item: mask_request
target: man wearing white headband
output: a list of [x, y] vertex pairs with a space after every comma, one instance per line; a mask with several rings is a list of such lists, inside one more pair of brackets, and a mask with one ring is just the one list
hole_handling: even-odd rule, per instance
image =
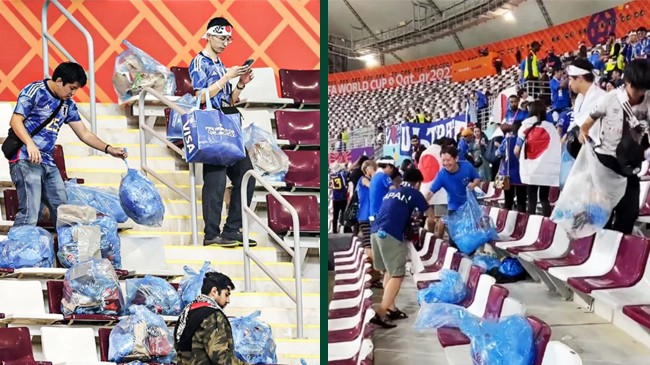
[[[244, 174], [253, 167], [248, 154], [245, 158], [230, 166], [203, 165], [203, 213], [205, 224], [204, 246], [217, 244], [224, 247], [233, 247], [242, 244], [243, 239], [241, 231], [242, 225], [242, 210], [240, 197], [241, 191], [241, 181]], [[254, 78], [250, 66], [233, 66], [227, 69], [220, 57], [228, 45], [233, 42], [233, 27], [226, 18], [217, 17], [210, 20], [202, 38], [207, 40], [205, 48], [190, 62], [189, 71], [192, 84], [198, 98], [204, 103], [202, 91], [207, 89], [209, 93], [209, 101], [216, 110], [233, 105], [246, 85]], [[226, 186], [226, 175], [232, 181], [232, 192], [227, 219], [222, 233], [220, 229], [221, 221], [221, 214]], [[251, 178], [246, 188], [249, 205], [251, 202], [254, 190], [254, 182]], [[231, 84], [232, 79], [240, 78], [236, 85]], [[253, 246], [257, 243], [250, 241]]]
[[[594, 82], [597, 76], [592, 64], [588, 60], [582, 59], [576, 59], [567, 69], [567, 73], [569, 77], [569, 87], [574, 93], [578, 94], [573, 107], [573, 120], [567, 130], [571, 130], [576, 127], [580, 127], [586, 120], [596, 104], [596, 102], [607, 93]], [[598, 141], [598, 127], [591, 129], [590, 136], [594, 141]]]

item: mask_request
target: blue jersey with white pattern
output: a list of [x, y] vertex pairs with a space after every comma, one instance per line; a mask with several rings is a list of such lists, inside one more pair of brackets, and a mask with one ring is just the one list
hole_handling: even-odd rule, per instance
[[[212, 84], [217, 81], [226, 74], [227, 70], [225, 66], [219, 58], [216, 62], [202, 52], [200, 52], [192, 61], [190, 64], [189, 69], [190, 78], [195, 91], [208, 88]], [[224, 87], [213, 97], [211, 99], [213, 107], [220, 109], [223, 105], [231, 105], [232, 86], [230, 83], [226, 83]]]
[[[14, 114], [19, 114], [25, 117], [24, 122], [25, 127], [28, 133], [32, 132], [48, 118], [58, 106], [61, 100], [54, 95], [47, 85], [47, 79], [41, 81], [33, 82], [28, 85], [19, 93], [16, 106], [14, 110]], [[53, 166], [55, 165], [52, 155], [60, 127], [64, 124], [81, 121], [75, 102], [70, 99], [66, 99], [63, 104], [57, 115], [39, 133], [31, 137], [41, 154], [43, 164]], [[25, 160], [29, 159], [26, 146], [23, 145], [17, 154], [9, 161]]]

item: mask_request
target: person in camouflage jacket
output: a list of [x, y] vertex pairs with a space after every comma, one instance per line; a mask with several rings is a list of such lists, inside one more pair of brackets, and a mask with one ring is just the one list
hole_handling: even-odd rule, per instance
[[181, 365], [248, 365], [248, 363], [237, 358], [234, 351], [234, 345], [231, 326], [229, 321], [223, 310], [229, 304], [231, 291], [235, 288], [230, 278], [222, 273], [210, 272], [205, 275], [200, 294], [195, 301], [185, 307], [180, 316], [174, 335], [177, 354], [176, 364]]

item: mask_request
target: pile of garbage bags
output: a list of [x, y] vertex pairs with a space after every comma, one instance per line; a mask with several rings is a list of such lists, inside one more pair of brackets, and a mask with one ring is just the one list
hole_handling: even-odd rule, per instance
[[112, 81], [119, 100], [123, 102], [140, 93], [144, 87], [150, 87], [155, 90], [166, 95], [173, 95], [176, 89], [176, 85], [174, 76], [172, 72], [145, 52], [123, 39], [123, 44], [128, 48], [116, 57]]
[[123, 223], [127, 221], [128, 217], [121, 206], [119, 198], [116, 191], [93, 188], [77, 184], [75, 180], [66, 181], [66, 191], [68, 199], [68, 204], [83, 206], [90, 206], [94, 208], [100, 213], [113, 217], [118, 223]]
[[63, 285], [63, 295], [61, 305], [61, 310], [64, 315], [79, 314], [94, 314], [117, 315], [123, 310], [124, 302], [117, 276], [109, 260], [105, 259], [98, 260], [94, 259], [74, 265], [66, 272]]
[[6, 239], [0, 242], [0, 268], [9, 268], [13, 269], [41, 267], [53, 267], [54, 255], [53, 239], [49, 232], [39, 227], [29, 226], [12, 227], [9, 231]]
[[276, 347], [270, 325], [258, 319], [261, 313], [259, 310], [247, 316], [239, 317], [230, 319], [236, 356], [242, 360], [252, 364], [277, 364]]
[[207, 272], [212, 272], [209, 261], [205, 261], [201, 269], [197, 272], [189, 266], [184, 266], [184, 270], [186, 274], [181, 281], [178, 288], [178, 292], [182, 298], [183, 307], [193, 302], [201, 292], [203, 281]]
[[174, 316], [179, 315], [182, 309], [182, 304], [180, 295], [167, 281], [161, 278], [152, 276], [146, 276], [142, 278], [126, 280], [126, 308], [130, 309], [134, 307], [143, 306], [147, 308], [156, 314]]
[[151, 227], [160, 227], [164, 217], [165, 209], [160, 194], [152, 181], [147, 178], [143, 173], [138, 170], [129, 168], [126, 174], [123, 175], [119, 190], [119, 196], [121, 205], [127, 215], [135, 222], [139, 224]]
[[483, 215], [483, 211], [473, 193], [468, 188], [467, 193], [467, 201], [451, 215], [443, 217], [444, 222], [448, 225], [450, 237], [457, 246], [459, 250], [465, 254], [471, 254], [484, 244], [498, 238], [494, 223], [491, 217]]
[[117, 232], [117, 223], [113, 217], [100, 214], [93, 208], [88, 206], [66, 205], [58, 206], [57, 217], [58, 249], [57, 256], [64, 267], [71, 267], [78, 263], [91, 259], [107, 258], [116, 269], [121, 268], [121, 258], [120, 239]]
[[172, 363], [176, 355], [173, 345], [173, 335], [160, 316], [152, 312], [143, 306], [133, 305], [128, 310], [131, 314], [121, 319], [109, 335], [109, 346], [108, 357], [109, 361], [120, 363], [134, 360], [159, 363]]
[[499, 268], [501, 265], [501, 261], [496, 257], [491, 255], [481, 254], [476, 254], [472, 260], [474, 266], [478, 266], [486, 272], [491, 270], [495, 268]]
[[440, 281], [431, 284], [426, 288], [419, 291], [417, 296], [419, 304], [426, 303], [446, 303], [457, 304], [464, 300], [467, 295], [467, 287], [461, 276], [457, 271], [446, 269], [442, 269], [440, 272]]
[[251, 160], [256, 171], [258, 172], [268, 180], [277, 181], [283, 181], [289, 167], [289, 160], [287, 155], [278, 145], [276, 138], [269, 132], [253, 124], [248, 125], [243, 131], [244, 135], [244, 144], [249, 154]]

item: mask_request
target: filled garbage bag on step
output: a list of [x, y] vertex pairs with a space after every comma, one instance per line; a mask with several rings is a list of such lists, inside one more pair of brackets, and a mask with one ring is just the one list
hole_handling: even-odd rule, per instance
[[205, 261], [201, 269], [197, 272], [189, 266], [184, 266], [184, 270], [186, 274], [181, 281], [178, 287], [178, 292], [182, 298], [183, 307], [194, 301], [200, 293], [204, 278], [206, 273], [213, 271], [210, 267], [210, 261]]
[[65, 275], [63, 289], [63, 294], [61, 304], [61, 310], [64, 315], [79, 314], [93, 314], [118, 315], [122, 310], [124, 306], [123, 296], [119, 284], [117, 276], [110, 262], [106, 259], [99, 260], [91, 260], [80, 263], [68, 269]]
[[[183, 140], [182, 121], [182, 114], [178, 112], [174, 109], [170, 108], [169, 120], [167, 127], [167, 140], [172, 141]], [[185, 113], [189, 112], [195, 105], [197, 100], [195, 96], [191, 94], [185, 94], [175, 102], [179, 107], [185, 110]]]
[[12, 227], [8, 232], [7, 239], [0, 242], [0, 268], [9, 268], [13, 269], [41, 267], [53, 267], [54, 255], [53, 239], [49, 232], [40, 227], [30, 226]]
[[560, 179], [560, 189], [562, 190], [564, 187], [568, 178], [572, 168], [575, 160], [568, 151], [565, 143], [562, 148], [561, 160]]
[[66, 191], [68, 198], [68, 204], [75, 205], [92, 207], [101, 213], [112, 217], [119, 223], [123, 223], [127, 221], [128, 217], [121, 206], [117, 191], [113, 191], [87, 187], [82, 185], [77, 184], [75, 180], [66, 181]]
[[156, 314], [174, 316], [179, 315], [183, 307], [179, 293], [173, 288], [169, 282], [161, 278], [152, 276], [144, 276], [146, 277], [135, 279], [126, 279], [126, 308], [132, 309], [132, 305], [144, 306]]
[[147, 178], [143, 173], [137, 170], [129, 168], [126, 174], [123, 175], [119, 190], [119, 194], [121, 205], [127, 215], [135, 222], [142, 225], [153, 227], [160, 227], [164, 217], [165, 209], [160, 194], [152, 181]]
[[276, 347], [270, 325], [262, 321], [258, 318], [262, 312], [258, 310], [247, 316], [232, 318], [230, 320], [233, 336], [235, 353], [238, 358], [252, 364], [277, 364]]
[[524, 268], [518, 260], [514, 258], [505, 258], [499, 267], [491, 269], [487, 273], [495, 278], [497, 283], [501, 284], [506, 283], [511, 283], [519, 281], [526, 279], [527, 274]]
[[498, 320], [486, 320], [473, 316], [464, 316], [461, 320], [459, 329], [470, 339], [472, 360], [474, 365], [533, 365], [535, 358], [535, 349], [533, 341], [533, 331], [528, 321], [521, 315], [503, 317]]
[[127, 309], [131, 314], [122, 318], [111, 332], [109, 336], [109, 346], [108, 357], [109, 361], [118, 362], [118, 363], [135, 360], [160, 363], [172, 363], [177, 352], [173, 349], [173, 335], [161, 317], [143, 306], [133, 305]]
[[575, 239], [590, 236], [601, 230], [607, 222], [613, 209], [624, 195], [627, 182], [627, 178], [618, 174], [605, 166], [599, 161], [590, 142], [582, 146], [564, 187], [557, 201], [551, 216], [551, 220], [564, 229], [567, 233], [570, 239]]
[[440, 281], [431, 284], [426, 288], [419, 291], [417, 296], [419, 304], [428, 303], [444, 303], [457, 304], [464, 300], [467, 294], [467, 287], [460, 274], [455, 271], [447, 269], [442, 269], [440, 273]]
[[286, 154], [278, 145], [276, 138], [269, 132], [259, 127], [253, 123], [244, 128], [244, 143], [247, 149], [255, 170], [266, 178], [276, 180], [285, 176], [289, 167], [289, 160]]
[[125, 40], [123, 40], [123, 44], [128, 48], [116, 57], [112, 79], [114, 87], [120, 102], [123, 102], [140, 93], [144, 87], [150, 87], [155, 90], [166, 95], [173, 95], [176, 89], [175, 77], [169, 69], [146, 53]]
[[485, 271], [488, 271], [494, 268], [498, 268], [501, 264], [501, 261], [497, 258], [495, 256], [483, 254], [477, 254], [472, 258], [473, 265], [481, 268]]
[[[200, 98], [197, 98], [197, 102], [192, 110], [182, 116], [184, 135], [184, 145], [186, 162], [205, 163], [222, 166], [230, 166], [246, 157], [246, 151], [244, 145], [241, 124], [241, 115], [236, 108], [226, 107], [219, 109], [213, 109], [212, 103], [205, 104], [207, 109], [201, 110], [199, 104]], [[207, 100], [207, 89], [203, 89], [203, 94]]]
[[455, 304], [441, 303], [422, 303], [414, 324], [414, 329], [421, 330], [436, 329], [442, 327], [459, 327], [461, 318], [464, 316], [471, 315], [464, 307]]
[[57, 217], [58, 251], [57, 256], [64, 267], [70, 267], [78, 263], [91, 259], [107, 258], [116, 269], [121, 268], [121, 254], [120, 239], [117, 233], [117, 223], [113, 217], [100, 214], [93, 208], [88, 206], [66, 205], [58, 206]]
[[467, 190], [467, 201], [451, 215], [442, 217], [448, 228], [450, 236], [460, 251], [466, 254], [471, 254], [482, 245], [491, 241], [497, 238], [496, 229], [492, 218], [483, 214], [483, 210], [479, 205], [474, 195], [471, 191]]

